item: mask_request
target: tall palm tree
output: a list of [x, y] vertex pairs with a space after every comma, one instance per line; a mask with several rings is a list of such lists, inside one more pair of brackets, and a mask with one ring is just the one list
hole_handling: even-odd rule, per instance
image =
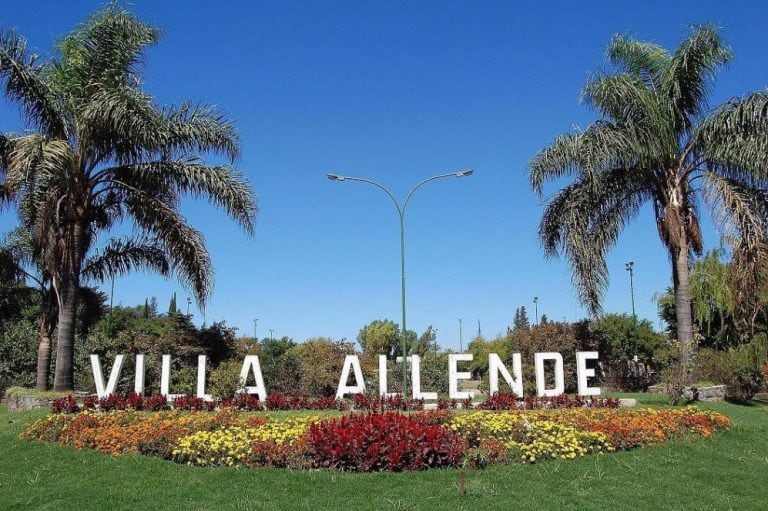
[[[0, 82], [4, 82], [6, 97], [18, 104], [27, 122], [28, 131], [20, 135], [6, 134], [2, 140], [5, 195], [17, 202], [22, 219], [45, 248], [45, 266], [50, 273], [58, 304], [58, 328], [54, 390], [71, 390], [73, 385], [73, 359], [77, 295], [86, 265], [87, 254], [99, 246], [99, 236], [121, 223], [132, 224], [137, 237], [160, 249], [180, 279], [191, 288], [199, 305], [203, 307], [212, 287], [212, 266], [201, 233], [192, 227], [178, 211], [182, 195], [205, 198], [223, 210], [251, 235], [257, 208], [253, 193], [245, 177], [231, 166], [239, 157], [239, 138], [233, 125], [215, 108], [187, 103], [173, 107], [160, 108], [141, 88], [141, 67], [145, 50], [158, 41], [159, 31], [125, 11], [113, 6], [100, 11], [58, 43], [52, 58], [42, 64], [27, 51], [25, 41], [13, 32], [0, 33]], [[205, 154], [224, 155], [229, 165], [208, 165], [200, 157]], [[154, 267], [156, 261], [144, 259], [139, 252], [133, 254], [141, 265]]]
[[567, 178], [573, 181], [549, 199], [539, 226], [539, 237], [548, 257], [563, 253], [570, 263], [579, 297], [595, 315], [601, 311], [600, 302], [608, 280], [605, 256], [626, 224], [637, 216], [643, 204], [652, 204], [661, 240], [671, 260], [681, 368], [690, 371], [694, 346], [689, 281], [689, 257], [702, 251], [698, 204], [700, 198], [713, 208], [718, 226], [738, 238], [743, 246], [757, 248], [765, 237], [768, 199], [768, 92], [761, 91], [732, 100], [711, 111], [707, 101], [716, 74], [732, 57], [714, 25], [695, 26], [673, 53], [655, 44], [617, 35], [608, 44], [607, 55], [615, 70], [598, 73], [589, 78], [582, 92], [584, 102], [596, 110], [600, 118], [585, 129], [557, 136], [551, 145], [538, 153], [529, 165], [531, 187], [541, 196], [545, 182]]

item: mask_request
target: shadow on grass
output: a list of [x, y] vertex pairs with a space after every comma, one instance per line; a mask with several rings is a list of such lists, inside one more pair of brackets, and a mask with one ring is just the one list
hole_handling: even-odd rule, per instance
[[736, 398], [726, 398], [726, 402], [734, 405], [748, 407], [768, 407], [768, 399], [751, 399], [747, 400]]

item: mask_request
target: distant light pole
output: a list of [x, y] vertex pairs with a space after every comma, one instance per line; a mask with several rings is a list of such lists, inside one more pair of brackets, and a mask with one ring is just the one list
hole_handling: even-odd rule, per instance
[[458, 319], [459, 327], [459, 335], [460, 349], [460, 353], [463, 353], [463, 343], [462, 324], [462, 319]]
[[190, 314], [190, 308], [192, 301], [190, 297], [188, 297], [187, 300], [187, 316], [191, 315]]
[[539, 322], [538, 313], [538, 298], [536, 295], [533, 299], [534, 306], [535, 310], [535, 326], [538, 326]]
[[253, 329], [254, 335], [254, 339], [257, 343], [258, 341], [257, 332], [257, 328], [258, 318], [254, 318], [253, 320], [254, 330]]
[[273, 334], [274, 330], [273, 329], [269, 329], [270, 335], [270, 341], [273, 341]]
[[630, 261], [625, 264], [625, 269], [629, 272], [630, 282], [631, 298], [632, 312], [633, 318], [637, 319], [636, 318], [633, 281], [633, 272], [634, 262]]
[[473, 171], [471, 168], [466, 170], [443, 174], [430, 177], [418, 183], [410, 190], [401, 206], [391, 191], [382, 185], [374, 181], [364, 178], [345, 176], [334, 174], [327, 174], [328, 179], [335, 181], [356, 181], [370, 184], [380, 189], [391, 199], [395, 206], [399, 217], [400, 227], [401, 282], [402, 329], [401, 332], [401, 337], [403, 361], [403, 396], [407, 396], [407, 338], [406, 315], [406, 301], [405, 252], [405, 224], [404, 219], [407, 206], [414, 193], [421, 187], [429, 182], [442, 178], [453, 177], [464, 177], [472, 175]]

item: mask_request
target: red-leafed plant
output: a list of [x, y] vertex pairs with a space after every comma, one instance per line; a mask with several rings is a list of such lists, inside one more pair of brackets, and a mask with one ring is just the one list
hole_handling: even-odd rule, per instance
[[126, 399], [128, 407], [134, 410], [139, 411], [143, 410], [144, 406], [144, 399], [142, 395], [135, 392], [132, 392], [127, 395]]
[[206, 410], [207, 408], [205, 400], [201, 398], [184, 394], [178, 397], [173, 400], [173, 408], [177, 410], [188, 410], [197, 411]]
[[391, 471], [420, 470], [437, 467], [452, 467], [461, 464], [464, 450], [463, 441], [449, 429], [429, 424], [398, 413], [386, 412], [379, 414], [355, 414], [311, 425], [307, 440], [307, 450], [315, 467], [354, 471]]
[[96, 409], [98, 405], [99, 399], [96, 395], [88, 395], [83, 398], [83, 409]]
[[144, 409], [148, 411], [157, 411], [166, 410], [169, 408], [166, 396], [159, 394], [154, 394], [149, 396], [144, 399]]
[[99, 409], [102, 411], [121, 410], [125, 410], [128, 404], [127, 398], [117, 394], [111, 394], [99, 400]]
[[80, 411], [80, 408], [77, 402], [73, 396], [70, 395], [65, 397], [54, 399], [51, 404], [51, 406], [53, 413], [76, 413]]

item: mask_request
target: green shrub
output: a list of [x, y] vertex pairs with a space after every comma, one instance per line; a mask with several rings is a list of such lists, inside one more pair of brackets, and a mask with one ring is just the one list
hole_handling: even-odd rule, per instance
[[727, 386], [727, 397], [745, 400], [752, 398], [760, 389], [763, 384], [763, 376], [761, 368], [765, 361], [767, 356], [761, 341], [757, 340], [750, 344], [741, 346], [724, 351], [704, 349], [699, 352], [698, 379], [713, 381]]
[[231, 398], [243, 387], [240, 377], [241, 363], [236, 360], [222, 362], [211, 374], [209, 379], [210, 383], [208, 392], [215, 397], [226, 398]]

